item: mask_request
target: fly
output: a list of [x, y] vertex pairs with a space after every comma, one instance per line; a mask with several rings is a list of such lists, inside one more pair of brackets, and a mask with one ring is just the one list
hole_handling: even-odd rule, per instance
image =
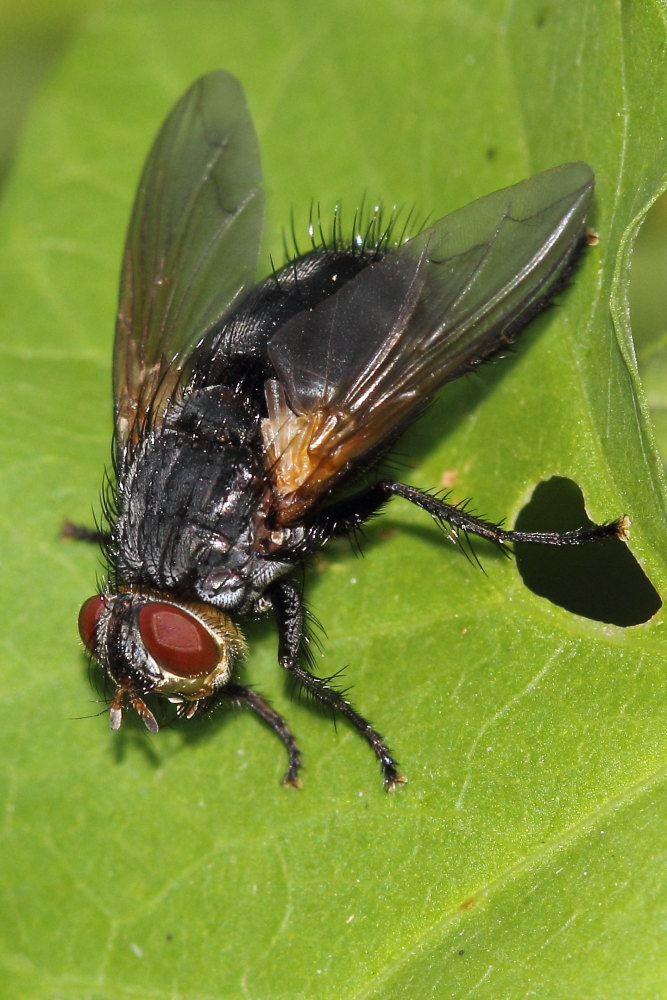
[[78, 620], [82, 640], [112, 685], [110, 727], [118, 730], [125, 707], [131, 705], [151, 732], [159, 727], [146, 699], [157, 694], [176, 704], [179, 717], [190, 718], [228, 701], [252, 709], [276, 731], [288, 753], [284, 784], [299, 786], [300, 750], [285, 720], [253, 689], [239, 682], [238, 669], [247, 651], [240, 622], [272, 611], [278, 626], [278, 662], [311, 694], [350, 721], [376, 753], [388, 791], [405, 781], [386, 742], [340, 691], [312, 673], [303, 597], [293, 571], [330, 539], [352, 533], [396, 496], [417, 505], [452, 533], [471, 533], [501, 545], [518, 541], [564, 546], [624, 533], [625, 520], [569, 532], [527, 533], [502, 529], [435, 495], [375, 474], [379, 462], [444, 382], [460, 377], [508, 345], [562, 284], [586, 241], [585, 221], [595, 187], [592, 171], [585, 163], [568, 163], [488, 195], [397, 244], [375, 216], [362, 238], [345, 245], [338, 234], [255, 285], [263, 211], [259, 148], [242, 89], [233, 76], [217, 71], [197, 80], [168, 115], [147, 158], [133, 209], [123, 259], [114, 358], [115, 439], [113, 477], [103, 499], [107, 526], [97, 533], [70, 526], [70, 534], [101, 540], [108, 567], [107, 584], [82, 605]]

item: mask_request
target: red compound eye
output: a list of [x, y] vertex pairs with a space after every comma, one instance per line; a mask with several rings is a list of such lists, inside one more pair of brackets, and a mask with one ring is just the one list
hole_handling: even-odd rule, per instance
[[220, 661], [219, 647], [206, 628], [193, 616], [183, 609], [162, 602], [153, 602], [142, 607], [138, 614], [138, 625], [142, 640], [148, 652], [162, 668], [181, 677], [193, 677], [210, 673]]
[[96, 643], [96, 632], [99, 621], [105, 609], [104, 599], [97, 594], [85, 601], [80, 610], [78, 617], [78, 626], [80, 635], [83, 642], [87, 648], [91, 653], [95, 653]]

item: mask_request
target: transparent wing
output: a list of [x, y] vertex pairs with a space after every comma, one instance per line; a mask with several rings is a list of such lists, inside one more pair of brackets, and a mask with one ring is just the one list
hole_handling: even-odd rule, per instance
[[298, 314], [281, 328], [269, 343], [269, 355], [278, 380], [268, 386], [269, 416], [263, 431], [286, 521], [299, 517], [353, 464], [391, 438], [419, 411], [440, 385], [466, 372], [512, 341], [517, 332], [548, 302], [581, 246], [594, 185], [592, 170], [584, 163], [569, 163], [483, 198], [445, 217], [370, 266], [311, 311]]
[[198, 79], [173, 108], [161, 128], [146, 161], [133, 208], [123, 259], [114, 359], [114, 382], [117, 442], [120, 457], [146, 426], [158, 421], [168, 398], [177, 384], [191, 348], [216, 324], [255, 280], [263, 211], [260, 161], [257, 140], [241, 86], [235, 78], [224, 72], [215, 72]]

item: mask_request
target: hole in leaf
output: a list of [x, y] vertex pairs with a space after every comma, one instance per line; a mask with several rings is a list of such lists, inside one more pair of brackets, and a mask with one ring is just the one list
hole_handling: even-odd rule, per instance
[[[532, 591], [571, 612], [595, 620], [625, 627], [645, 622], [655, 614], [662, 604], [659, 595], [625, 543], [615, 538], [609, 538], [582, 546], [560, 547], [522, 543], [515, 544], [516, 564], [525, 583]], [[537, 486], [531, 499], [518, 516], [515, 529], [523, 531], [565, 531], [594, 524], [586, 515], [582, 491], [569, 479], [554, 477]]]

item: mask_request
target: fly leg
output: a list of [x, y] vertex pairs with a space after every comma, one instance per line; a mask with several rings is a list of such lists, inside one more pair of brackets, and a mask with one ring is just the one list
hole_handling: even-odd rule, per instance
[[344, 696], [323, 679], [313, 675], [299, 661], [305, 639], [304, 610], [302, 597], [296, 586], [289, 581], [282, 580], [273, 585], [267, 595], [271, 602], [279, 630], [279, 663], [299, 681], [305, 689], [320, 701], [348, 719], [370, 745], [381, 765], [385, 790], [391, 791], [407, 780], [398, 772], [397, 763], [380, 735], [363, 716], [358, 713]]
[[332, 505], [317, 516], [318, 520], [309, 528], [306, 544], [314, 547], [322, 544], [328, 538], [353, 531], [369, 518], [380, 511], [383, 505], [396, 495], [405, 499], [429, 513], [438, 524], [450, 526], [453, 530], [477, 535], [488, 540], [501, 547], [510, 542], [525, 542], [557, 546], [580, 545], [607, 537], [627, 538], [628, 518], [622, 517], [609, 523], [563, 532], [527, 532], [503, 529], [500, 525], [486, 521], [467, 512], [463, 507], [449, 504], [433, 494], [390, 480], [381, 480], [362, 492]]
[[[299, 777], [301, 765], [300, 752], [293, 734], [284, 718], [268, 704], [266, 700], [252, 689], [246, 686], [237, 684], [228, 684], [216, 694], [209, 698], [203, 699], [204, 705], [193, 703], [210, 711], [215, 705], [224, 700], [230, 701], [235, 705], [244, 705], [261, 717], [278, 736], [285, 747], [288, 757], [288, 768], [282, 780], [283, 784], [298, 788], [302, 786]], [[186, 710], [183, 714], [188, 715]]]
[[97, 529], [91, 529], [85, 526], [75, 524], [70, 521], [66, 521], [62, 524], [60, 537], [64, 539], [69, 538], [82, 541], [99, 544], [109, 544], [111, 541], [111, 534]]
[[590, 527], [561, 532], [527, 532], [503, 529], [500, 525], [488, 522], [467, 512], [463, 508], [448, 504], [432, 494], [420, 490], [413, 487], [391, 481], [384, 481], [376, 484], [386, 496], [399, 496], [422, 508], [439, 523], [443, 523], [467, 533], [475, 534], [492, 542], [501, 547], [508, 542], [524, 542], [557, 546], [579, 545], [609, 537], [626, 538], [629, 522], [626, 516], [611, 522]]

